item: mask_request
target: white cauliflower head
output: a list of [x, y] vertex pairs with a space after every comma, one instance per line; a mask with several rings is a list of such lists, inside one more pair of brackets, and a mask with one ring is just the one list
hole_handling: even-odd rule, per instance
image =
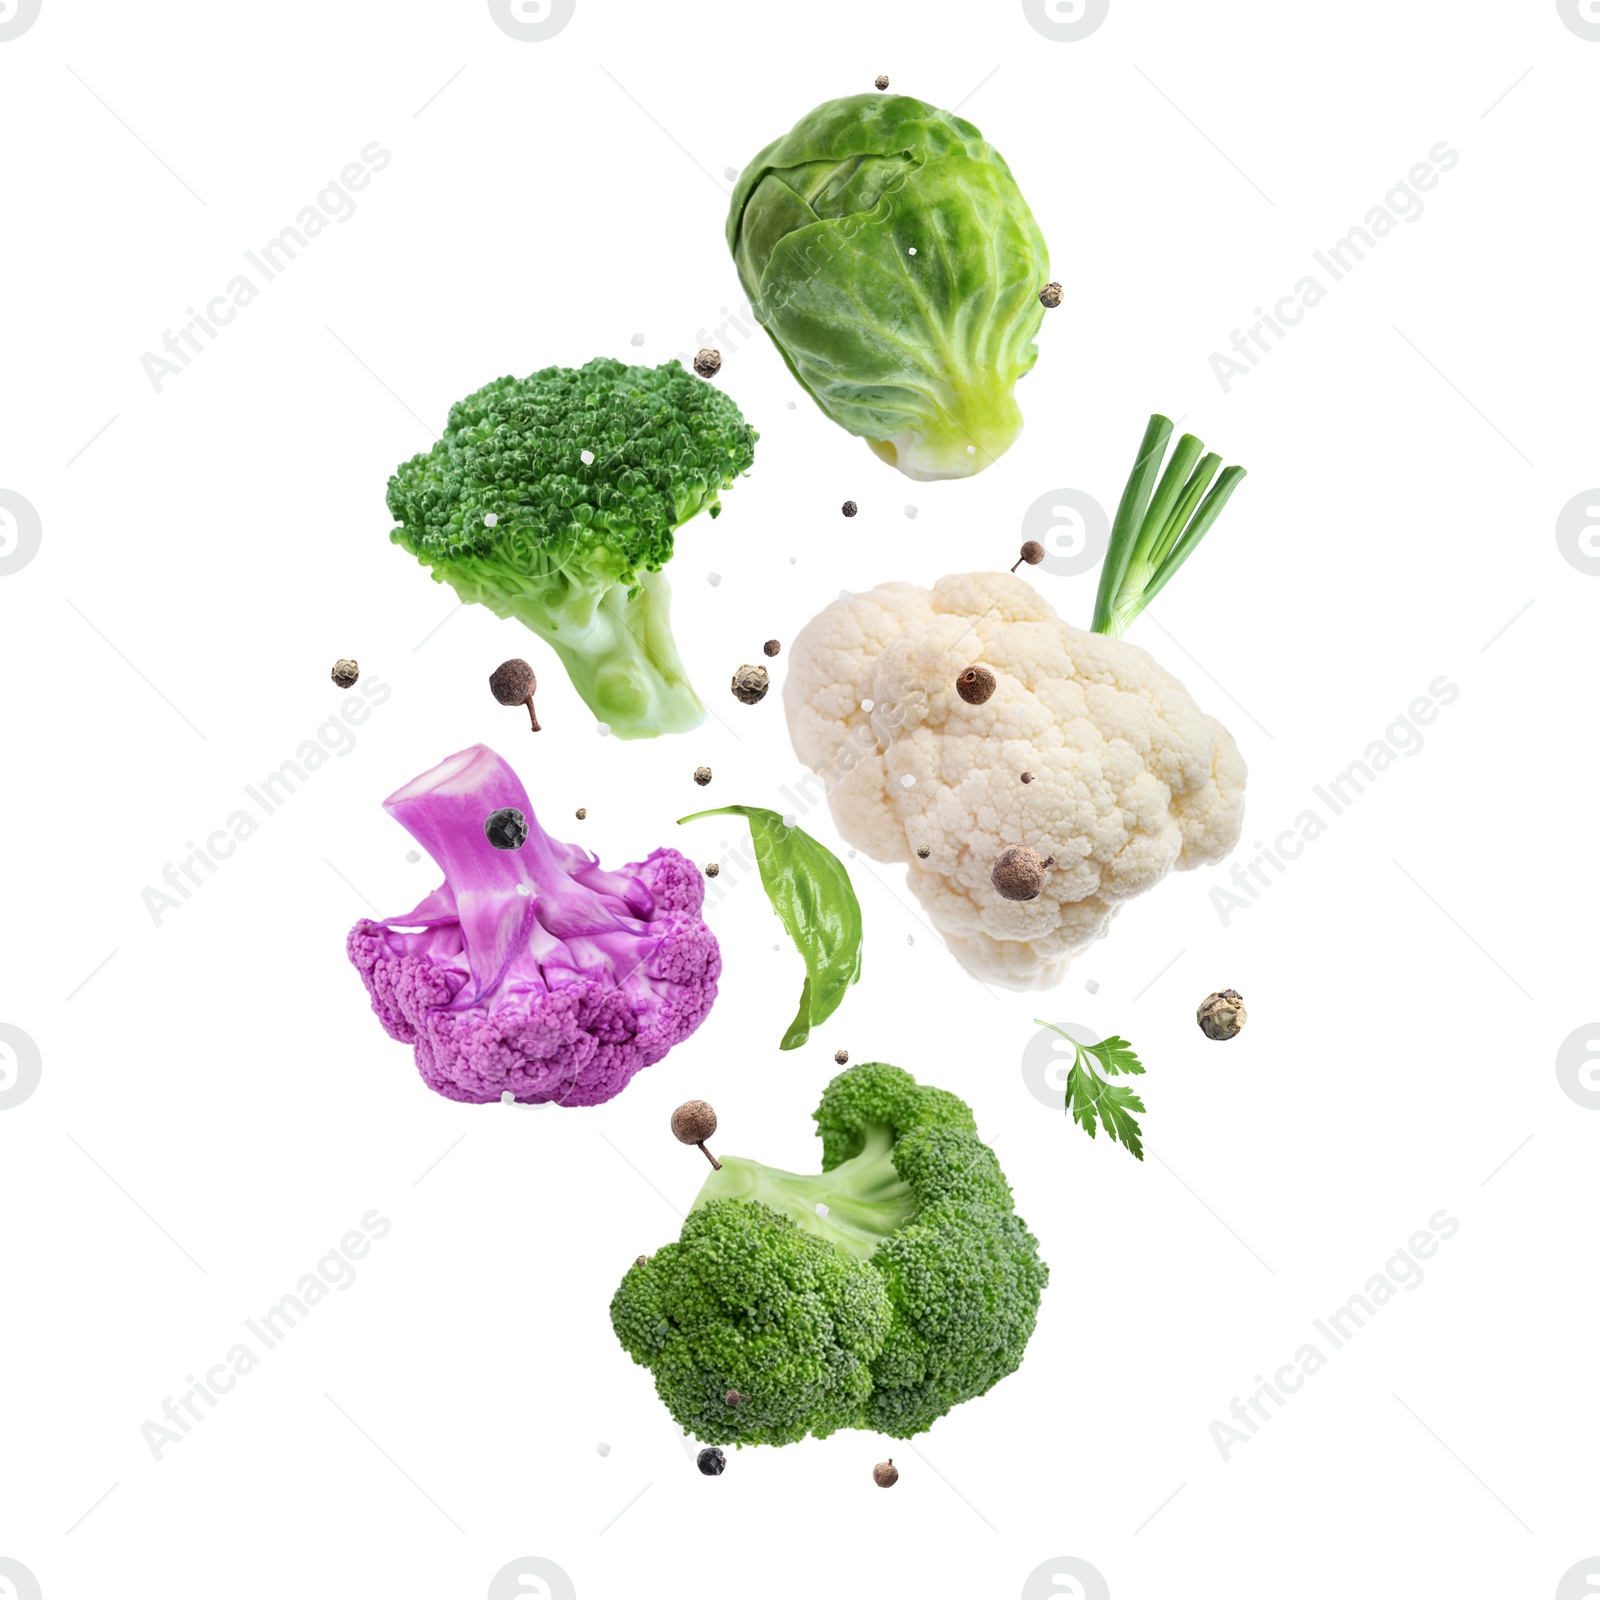
[[[901, 582], [829, 604], [793, 643], [783, 700], [798, 758], [824, 777], [834, 822], [847, 841], [877, 860], [908, 863], [908, 884], [959, 961], [983, 980], [1020, 990], [1059, 983], [1074, 955], [1103, 935], [1121, 903], [1153, 887], [1170, 871], [1214, 863], [1235, 847], [1242, 821], [1246, 766], [1228, 730], [1198, 708], [1181, 683], [1136, 645], [1070, 626], [1027, 583], [1006, 573], [946, 576], [931, 591]], [[1055, 859], [1038, 898], [1021, 903], [1001, 898], [990, 881], [992, 865], [1004, 847], [1021, 843]], [[992, 698], [968, 705], [955, 691], [957, 675], [976, 662], [997, 679]]]

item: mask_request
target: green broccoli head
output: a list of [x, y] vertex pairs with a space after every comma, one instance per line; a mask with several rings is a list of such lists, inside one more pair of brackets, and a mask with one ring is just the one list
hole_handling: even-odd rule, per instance
[[467, 601], [523, 623], [553, 647], [587, 706], [621, 738], [645, 737], [692, 728], [705, 715], [678, 657], [669, 622], [669, 589], [660, 571], [673, 554], [675, 531], [700, 511], [720, 512], [719, 494], [752, 466], [756, 435], [729, 396], [672, 362], [651, 369], [600, 358], [579, 369], [547, 368], [524, 379], [500, 378], [452, 407], [443, 438], [399, 468], [388, 484], [387, 503], [396, 525], [390, 536]]
[[[885, 1281], [867, 1263], [834, 1249], [767, 1206], [744, 1200], [711, 1200], [691, 1211], [679, 1240], [630, 1270], [610, 1308], [615, 1333], [635, 1360], [653, 1369], [657, 1392], [686, 1431], [705, 1441], [787, 1443], [857, 1425], [873, 1389], [870, 1365], [890, 1330], [889, 1296]], [[743, 1399], [731, 1406], [725, 1397], [735, 1389]]]
[[801, 1176], [729, 1155], [707, 1179], [677, 1241], [628, 1271], [611, 1304], [612, 1325], [628, 1354], [652, 1371], [658, 1395], [684, 1429], [709, 1444], [782, 1444], [855, 1426], [905, 1438], [924, 1431], [955, 1405], [982, 1394], [1020, 1365], [1049, 1275], [1035, 1240], [1013, 1210], [1011, 1193], [994, 1153], [977, 1138], [971, 1110], [954, 1094], [920, 1086], [898, 1067], [874, 1063], [850, 1068], [831, 1081], [815, 1114], [824, 1143], [824, 1172]]

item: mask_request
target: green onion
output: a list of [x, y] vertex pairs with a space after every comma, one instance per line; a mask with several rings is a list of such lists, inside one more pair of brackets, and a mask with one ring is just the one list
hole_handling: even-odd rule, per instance
[[1162, 472], [1162, 464], [1174, 425], [1163, 416], [1152, 415], [1117, 511], [1097, 593], [1092, 631], [1119, 638], [1191, 554], [1210, 527], [1245, 474], [1243, 467], [1231, 466], [1218, 473], [1222, 459], [1214, 453], [1202, 455], [1203, 444], [1195, 435], [1183, 434]]

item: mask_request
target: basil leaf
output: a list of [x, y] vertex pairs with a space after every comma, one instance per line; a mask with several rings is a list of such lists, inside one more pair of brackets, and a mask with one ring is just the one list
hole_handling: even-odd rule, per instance
[[787, 827], [778, 813], [759, 807], [732, 805], [695, 813], [679, 820], [680, 824], [715, 815], [741, 815], [748, 820], [761, 879], [769, 899], [806, 963], [806, 977], [796, 1015], [780, 1043], [780, 1049], [793, 1049], [807, 1042], [812, 1027], [834, 1014], [849, 986], [860, 978], [863, 933], [860, 907], [845, 867], [833, 853], [798, 827]]

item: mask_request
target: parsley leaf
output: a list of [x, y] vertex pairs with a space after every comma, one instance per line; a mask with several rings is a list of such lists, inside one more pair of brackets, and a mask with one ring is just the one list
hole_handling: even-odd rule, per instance
[[1129, 1042], [1114, 1034], [1094, 1046], [1079, 1046], [1079, 1049], [1095, 1057], [1109, 1074], [1125, 1073], [1130, 1074], [1143, 1074], [1144, 1068]]
[[1141, 1130], [1132, 1113], [1145, 1113], [1146, 1107], [1132, 1086], [1114, 1084], [1101, 1077], [1093, 1068], [1096, 1061], [1109, 1076], [1144, 1073], [1144, 1069], [1129, 1042], [1114, 1035], [1091, 1047], [1082, 1044], [1060, 1028], [1036, 1018], [1037, 1025], [1053, 1030], [1074, 1044], [1075, 1058], [1066, 1081], [1065, 1110], [1093, 1139], [1102, 1125], [1109, 1139], [1122, 1144], [1136, 1159], [1143, 1160]]
[[1136, 1158], [1142, 1160], [1142, 1145], [1139, 1126], [1130, 1113], [1146, 1111], [1143, 1102], [1130, 1087], [1109, 1083], [1078, 1064], [1069, 1071], [1066, 1090], [1067, 1108], [1074, 1119], [1091, 1137], [1095, 1137], [1097, 1116], [1103, 1123], [1109, 1138], [1124, 1145]]

